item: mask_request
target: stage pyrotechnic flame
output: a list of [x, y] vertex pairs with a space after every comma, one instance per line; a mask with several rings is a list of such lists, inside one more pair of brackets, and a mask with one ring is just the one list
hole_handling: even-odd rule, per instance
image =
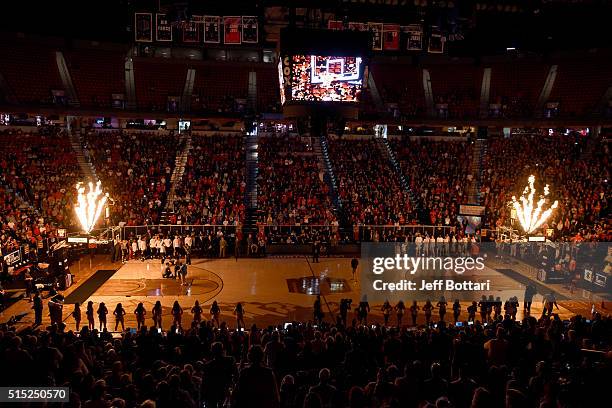
[[85, 188], [82, 183], [78, 183], [76, 187], [78, 194], [78, 201], [75, 210], [82, 228], [85, 233], [90, 233], [93, 229], [105, 206], [108, 196], [102, 193], [100, 180], [96, 184], [95, 189], [92, 182], [89, 182], [89, 191], [85, 194]]
[[514, 195], [512, 198], [513, 204], [518, 219], [522, 227], [527, 234], [533, 233], [538, 228], [549, 218], [552, 213], [558, 206], [558, 201], [554, 202], [551, 207], [543, 211], [543, 206], [549, 193], [549, 187], [547, 184], [544, 189], [544, 194], [539, 196], [539, 199], [534, 208], [534, 198], [536, 191], [534, 186], [535, 180], [535, 176], [531, 175], [528, 180], [529, 184], [524, 190], [519, 202]]

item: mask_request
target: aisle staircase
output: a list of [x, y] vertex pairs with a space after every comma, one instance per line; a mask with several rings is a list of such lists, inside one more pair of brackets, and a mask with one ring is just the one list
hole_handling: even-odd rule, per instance
[[257, 232], [258, 212], [258, 188], [257, 179], [259, 171], [258, 164], [258, 138], [257, 129], [255, 126], [255, 130], [247, 134], [245, 139], [246, 169], [246, 179], [245, 202], [246, 210], [245, 219], [243, 227], [243, 231], [248, 232]]
[[488, 67], [484, 68], [482, 81], [481, 86], [479, 116], [482, 120], [488, 117], [489, 106], [490, 100], [490, 89], [492, 68]]
[[558, 69], [558, 65], [552, 65], [550, 68], [546, 79], [535, 106], [534, 109], [534, 116], [537, 118], [542, 118], [544, 115], [544, 108], [550, 97], [550, 95], [554, 86], [557, 74]]
[[316, 155], [318, 159], [318, 169], [323, 171], [323, 178], [328, 187], [329, 195], [333, 205], [337, 221], [338, 220], [341, 231], [350, 228], [350, 222], [340, 199], [338, 192], [338, 186], [337, 181], [329, 155], [328, 141], [325, 135], [316, 136], [311, 134], [313, 143], [313, 151]]
[[95, 169], [90, 156], [89, 150], [80, 133], [74, 131], [68, 131], [71, 145], [76, 157], [83, 176], [83, 182], [91, 182], [96, 183], [98, 180]]
[[187, 71], [185, 82], [180, 102], [180, 112], [185, 113], [190, 111], [193, 91], [195, 80], [196, 74], [196, 70], [193, 68], [189, 68]]
[[135, 83], [134, 72], [134, 66], [132, 56], [129, 52], [124, 64], [124, 78], [125, 86], [126, 108], [129, 110], [135, 110], [137, 106], [136, 99]]
[[411, 188], [407, 178], [401, 168], [401, 166], [387, 138], [377, 137], [376, 140], [380, 151], [390, 164], [399, 180], [403, 191], [407, 194], [410, 201], [411, 206], [418, 211], [420, 210], [420, 204], [414, 192]]
[[436, 116], [435, 109], [434, 98], [432, 88], [431, 77], [428, 69], [422, 69], [422, 77], [423, 87], [425, 98], [427, 113], [428, 116], [432, 118]]
[[602, 138], [601, 133], [594, 129], [589, 135], [585, 146], [580, 158], [585, 162], [589, 162], [592, 158], [593, 152], [603, 147], [602, 144]]
[[[376, 139], [379, 149], [381, 153], [387, 160], [391, 165], [395, 172], [400, 182], [403, 191], [411, 195], [409, 184], [393, 151], [387, 138], [377, 137]], [[412, 195], [411, 198], [412, 201]]]
[[181, 142], [182, 148], [177, 151], [175, 160], [175, 164], [170, 181], [171, 186], [167, 196], [165, 204], [161, 214], [161, 224], [169, 224], [169, 218], [174, 212], [174, 204], [176, 200], [176, 190], [178, 185], [181, 181], [184, 173], [192, 143], [192, 139], [190, 131], [183, 134]]
[[368, 83], [367, 81], [369, 91], [377, 111], [380, 112], [385, 112], [385, 107], [380, 94], [377, 86], [375, 82], [374, 77], [370, 70], [368, 77]]
[[477, 139], [474, 146], [471, 166], [470, 171], [472, 178], [468, 191], [468, 202], [473, 205], [480, 205], [480, 200], [481, 196], [480, 191], [480, 179], [482, 178], [483, 166], [483, 158], [485, 157], [487, 150], [487, 144], [486, 139]]
[[76, 108], [80, 107], [80, 103], [78, 95], [74, 86], [70, 72], [68, 68], [62, 51], [55, 51], [56, 58], [56, 62], [59, 74], [64, 88], [68, 97], [69, 105]]

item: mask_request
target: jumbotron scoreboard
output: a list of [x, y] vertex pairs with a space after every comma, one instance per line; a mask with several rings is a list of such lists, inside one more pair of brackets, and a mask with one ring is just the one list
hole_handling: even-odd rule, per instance
[[283, 105], [310, 103], [355, 103], [360, 101], [366, 73], [366, 63], [368, 56], [369, 33], [359, 32], [338, 32], [323, 30], [286, 29], [281, 34], [281, 41], [278, 66], [281, 101]]

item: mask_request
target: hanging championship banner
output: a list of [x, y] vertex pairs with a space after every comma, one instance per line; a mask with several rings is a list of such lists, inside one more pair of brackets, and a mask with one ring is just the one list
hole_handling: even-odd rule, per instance
[[406, 50], [413, 50], [418, 51], [422, 50], [422, 44], [423, 30], [420, 25], [411, 25], [402, 27], [402, 31], [406, 34]]
[[241, 22], [241, 16], [224, 16], [224, 44], [241, 44], [241, 32], [240, 28]]
[[349, 30], [356, 31], [368, 31], [368, 25], [364, 23], [354, 22], [349, 22]]
[[135, 42], [153, 42], [152, 29], [152, 13], [135, 13], [135, 27], [134, 31], [135, 35]]
[[165, 14], [156, 13], [156, 41], [163, 42], [172, 41], [173, 37], [172, 30], [172, 26], [169, 20]]
[[258, 43], [258, 18], [255, 16], [242, 16], [242, 43]]
[[219, 16], [204, 16], [204, 43], [220, 43], [220, 30], [221, 24]]
[[343, 23], [342, 21], [334, 20], [329, 20], [328, 23], [328, 29], [333, 30], [343, 30]]
[[400, 30], [400, 26], [396, 24], [383, 24], [383, 48], [386, 50], [399, 50], [399, 45], [400, 35], [399, 37]]
[[183, 35], [183, 42], [188, 43], [199, 43], [199, 29], [200, 25], [198, 23], [200, 16], [193, 16], [193, 19], [189, 20], [184, 24], [182, 29]]
[[444, 44], [446, 39], [440, 32], [438, 26], [432, 26], [432, 31], [430, 35], [428, 47], [428, 53], [444, 53]]
[[375, 23], [369, 22], [368, 25], [369, 31], [373, 32], [372, 33], [372, 50], [383, 50], [383, 36], [382, 38], [383, 24], [381, 23]]

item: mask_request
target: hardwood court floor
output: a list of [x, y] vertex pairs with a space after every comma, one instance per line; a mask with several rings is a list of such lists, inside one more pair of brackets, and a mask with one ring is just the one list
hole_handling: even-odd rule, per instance
[[[134, 260], [123, 265], [115, 264], [120, 269], [87, 299], [93, 301], [96, 309], [100, 302], [104, 302], [109, 310], [108, 323], [109, 330], [114, 329], [114, 318], [111, 314], [118, 302], [122, 303], [127, 313], [125, 321], [126, 327], [135, 327], [136, 323], [133, 312], [139, 302], [143, 303], [147, 311], [147, 325], [151, 325], [151, 309], [157, 300], [161, 301], [163, 308], [163, 327], [168, 328], [172, 322], [170, 310], [174, 302], [178, 300], [184, 310], [183, 325], [189, 325], [191, 321], [190, 309], [197, 299], [205, 311], [204, 318], [209, 319], [208, 311], [213, 300], [218, 302], [222, 311], [221, 318], [234, 327], [233, 308], [237, 302], [242, 302], [245, 308], [245, 320], [248, 327], [255, 322], [259, 327], [280, 324], [294, 320], [312, 320], [312, 305], [315, 299], [314, 292], [321, 292], [326, 320], [333, 321], [337, 315], [339, 302], [343, 298], [352, 298], [354, 306], [360, 299], [359, 282], [353, 282], [350, 269], [350, 258], [321, 258], [321, 263], [314, 263], [304, 257], [283, 258], [249, 259], [195, 259], [188, 269], [187, 281], [191, 284], [183, 287], [178, 280], [162, 278], [161, 265], [159, 260], [138, 261]], [[524, 289], [519, 283], [489, 268], [486, 276], [493, 276], [504, 290], [500, 295], [503, 300], [512, 295], [521, 295]], [[576, 313], [589, 314], [591, 305], [587, 302], [575, 302], [560, 302], [559, 315], [565, 319]], [[21, 325], [32, 324], [33, 314], [27, 301], [21, 301], [0, 315], [0, 321], [5, 321], [13, 314], [23, 312], [28, 314], [21, 321]], [[64, 320], [69, 329], [74, 329], [74, 322], [70, 314], [73, 306], [67, 303], [64, 307]], [[383, 322], [379, 304], [373, 304], [369, 322]], [[85, 267], [81, 273], [75, 267], [77, 286], [85, 281], [92, 271]], [[541, 304], [535, 302], [531, 312], [538, 316], [541, 312]], [[466, 310], [468, 303], [463, 302], [461, 319], [467, 319]], [[109, 264], [97, 263], [92, 269], [109, 268]], [[43, 325], [49, 323], [45, 304]], [[83, 323], [85, 323], [85, 305], [82, 305]], [[425, 321], [422, 312], [418, 322]], [[452, 317], [452, 313], [447, 313], [447, 320]], [[433, 318], [437, 321], [437, 310]], [[523, 318], [520, 310], [518, 317]]]

